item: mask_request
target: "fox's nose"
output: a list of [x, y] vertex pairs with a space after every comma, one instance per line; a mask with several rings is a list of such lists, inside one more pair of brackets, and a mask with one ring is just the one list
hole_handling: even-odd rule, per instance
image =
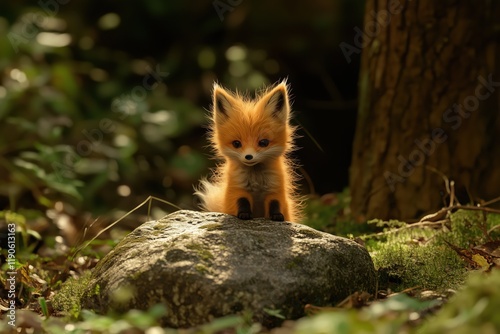
[[247, 155], [245, 155], [245, 159], [248, 160], [252, 160], [253, 158], [253, 156], [249, 154]]

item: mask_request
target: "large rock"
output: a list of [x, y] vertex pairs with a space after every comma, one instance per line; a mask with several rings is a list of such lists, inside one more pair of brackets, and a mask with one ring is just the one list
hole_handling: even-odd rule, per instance
[[90, 283], [82, 298], [82, 307], [92, 309], [102, 313], [111, 309], [123, 311], [133, 308], [146, 309], [158, 303], [166, 305], [167, 313], [162, 319], [163, 326], [188, 327], [198, 325], [220, 316], [250, 311], [255, 320], [271, 327], [280, 324], [280, 319], [270, 314], [276, 311], [288, 319], [295, 319], [304, 315], [304, 306], [309, 303], [320, 306], [336, 304], [355, 291], [373, 291], [375, 286], [375, 273], [372, 261], [366, 249], [353, 241], [321, 232], [301, 224], [277, 222], [260, 219], [244, 221], [225, 214], [196, 212], [183, 210], [171, 214], [157, 221], [149, 221], [140, 226], [127, 236], [94, 267]]

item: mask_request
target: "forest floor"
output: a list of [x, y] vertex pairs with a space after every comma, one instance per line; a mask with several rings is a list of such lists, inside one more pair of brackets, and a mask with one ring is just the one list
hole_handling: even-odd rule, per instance
[[[326, 306], [304, 305], [304, 317], [294, 320], [284, 320], [280, 328], [267, 329], [253, 322], [250, 314], [231, 315], [191, 329], [173, 329], [160, 327], [158, 319], [165, 310], [160, 304], [146, 311], [132, 310], [124, 314], [99, 315], [89, 310], [81, 309], [79, 299], [92, 268], [127, 233], [127, 229], [120, 230], [118, 224], [90, 242], [77, 241], [59, 227], [41, 235], [34, 227], [36, 222], [30, 221], [29, 215], [7, 211], [0, 212], [0, 216], [7, 224], [6, 234], [10, 236], [8, 226], [18, 227], [11, 233], [16, 239], [15, 259], [9, 257], [9, 243], [3, 244], [0, 256], [2, 267], [0, 298], [0, 333], [170, 333], [175, 334], [208, 333], [273, 333], [277, 334], [366, 333], [492, 333], [500, 332], [500, 321], [497, 314], [500, 307], [500, 213], [491, 208], [468, 205], [451, 205], [416, 222], [385, 221], [353, 222], [348, 209], [349, 198], [345, 193], [331, 194], [310, 200], [306, 209], [308, 225], [319, 230], [353, 239], [365, 246], [372, 257], [378, 275], [377, 290], [373, 295], [359, 290], [338, 304]], [[282, 317], [277, 310], [273, 316]]]

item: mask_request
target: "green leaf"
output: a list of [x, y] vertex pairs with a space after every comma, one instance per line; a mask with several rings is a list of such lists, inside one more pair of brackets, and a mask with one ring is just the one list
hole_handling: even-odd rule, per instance
[[39, 297], [38, 300], [42, 313], [45, 317], [46, 319], [50, 317], [50, 316], [47, 305], [46, 301], [44, 297]]
[[385, 300], [372, 304], [372, 306], [366, 310], [368, 313], [375, 317], [379, 317], [389, 313], [396, 312], [409, 311], [419, 311], [427, 309], [432, 306], [436, 305], [437, 301], [433, 300], [427, 301], [421, 301], [402, 293], [390, 297]]
[[61, 182], [56, 174], [50, 174], [46, 175], [48, 176], [45, 179], [48, 187], [59, 192], [73, 197], [76, 199], [81, 200], [82, 198], [79, 190], [77, 190], [85, 184], [79, 180], [66, 180], [66, 182]]
[[19, 167], [23, 168], [31, 172], [38, 178], [43, 180], [46, 176], [45, 170], [44, 170], [37, 165], [31, 162], [18, 158], [14, 159], [14, 164]]
[[245, 320], [240, 316], [230, 315], [232, 316], [227, 316], [218, 318], [207, 324], [201, 326], [201, 333], [217, 333], [222, 331], [225, 329], [233, 328], [243, 324]]
[[286, 317], [281, 314], [281, 310], [277, 310], [273, 309], [264, 308], [263, 311], [268, 314], [277, 318], [282, 319], [286, 319]]

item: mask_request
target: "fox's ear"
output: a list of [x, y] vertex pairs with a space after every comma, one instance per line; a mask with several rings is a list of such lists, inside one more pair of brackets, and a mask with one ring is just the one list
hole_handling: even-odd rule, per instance
[[234, 109], [235, 101], [232, 95], [219, 85], [215, 84], [213, 91], [213, 116], [217, 123], [217, 121], [225, 120], [229, 115], [232, 111]]
[[264, 112], [273, 116], [284, 122], [286, 122], [288, 119], [290, 111], [290, 104], [289, 102], [287, 85], [282, 82], [272, 89], [269, 92], [262, 96], [259, 102], [264, 104]]

